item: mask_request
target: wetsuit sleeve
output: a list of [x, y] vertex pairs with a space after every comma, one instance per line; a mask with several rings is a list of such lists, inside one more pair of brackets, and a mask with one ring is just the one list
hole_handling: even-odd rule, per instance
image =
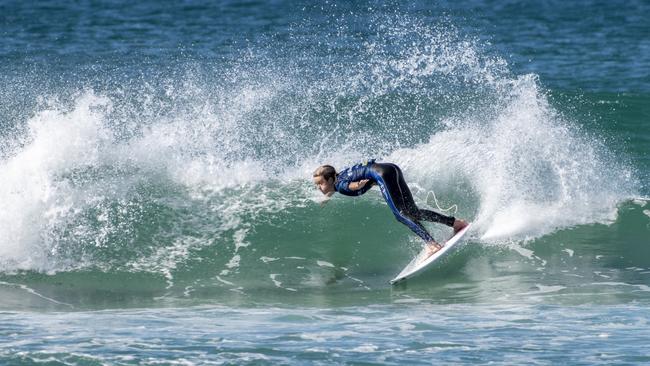
[[[347, 196], [358, 196], [367, 192], [372, 186], [375, 178], [369, 175], [369, 163], [365, 162], [365, 163], [356, 165], [350, 168], [345, 169], [338, 174], [337, 178], [337, 182], [335, 186], [336, 191]], [[370, 179], [370, 182], [360, 189], [358, 190], [353, 190], [349, 189], [349, 183], [363, 180], [365, 179]], [[374, 164], [374, 160], [369, 161]]]
[[335, 187], [337, 192], [338, 192], [344, 195], [351, 196], [357, 196], [356, 191], [353, 191], [348, 188], [350, 181], [348, 180], [341, 179], [336, 182], [336, 183]]

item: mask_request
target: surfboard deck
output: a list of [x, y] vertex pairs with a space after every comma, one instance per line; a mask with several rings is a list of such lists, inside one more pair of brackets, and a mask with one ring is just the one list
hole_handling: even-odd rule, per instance
[[394, 279], [390, 280], [390, 284], [395, 284], [416, 275], [421, 272], [447, 253], [459, 243], [471, 226], [471, 222], [468, 225], [444, 243], [442, 248], [429, 257], [426, 257], [427, 253], [426, 245], [422, 250]]

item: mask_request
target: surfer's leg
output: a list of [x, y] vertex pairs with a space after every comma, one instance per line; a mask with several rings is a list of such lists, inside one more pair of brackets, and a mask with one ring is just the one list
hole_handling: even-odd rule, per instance
[[376, 173], [375, 179], [380, 187], [380, 191], [397, 220], [409, 227], [415, 233], [428, 243], [436, 242], [413, 214], [414, 210], [408, 202], [413, 200], [408, 187], [400, 186], [399, 182], [401, 175], [399, 169], [395, 164], [376, 164], [373, 166]]
[[398, 184], [400, 197], [408, 211], [410, 216], [414, 217], [416, 220], [420, 220], [441, 223], [451, 227], [454, 225], [455, 219], [453, 216], [448, 216], [440, 214], [434, 211], [418, 208], [413, 198], [409, 188], [405, 181], [400, 168], [396, 166], [398, 175], [397, 184]]
[[434, 211], [423, 209], [418, 209], [418, 215], [419, 219], [427, 221], [441, 223], [447, 226], [453, 227], [455, 221], [455, 217], [443, 215], [438, 213]]
[[[465, 220], [456, 219], [455, 217], [443, 215], [434, 211], [418, 208], [415, 202], [408, 186], [405, 181], [400, 168], [394, 164], [375, 164], [380, 165], [387, 166], [385, 174], [388, 178], [384, 180], [388, 183], [391, 196], [396, 203], [397, 207], [402, 214], [408, 217], [426, 232], [419, 221], [421, 220], [441, 223], [454, 228], [454, 235], [468, 225]], [[429, 247], [434, 251], [440, 248], [437, 243], [432, 238]], [[431, 237], [428, 233], [427, 237]]]

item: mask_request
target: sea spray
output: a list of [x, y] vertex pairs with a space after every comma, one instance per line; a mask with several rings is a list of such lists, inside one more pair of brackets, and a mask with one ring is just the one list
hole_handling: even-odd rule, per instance
[[[453, 118], [446, 121], [448, 128], [431, 136], [427, 143], [395, 151], [389, 158], [402, 163], [414, 172], [413, 177], [428, 189], [453, 195], [466, 200], [462, 214], [476, 221], [477, 235], [480, 239], [489, 241], [534, 239], [559, 229], [581, 224], [597, 222], [610, 222], [616, 218], [617, 205], [631, 196], [636, 184], [632, 170], [614, 159], [600, 141], [581, 131], [575, 123], [555, 110], [533, 75], [525, 75], [494, 91], [504, 94], [500, 104], [480, 115], [468, 114], [463, 119]], [[454, 192], [454, 187], [469, 189], [469, 193]]]

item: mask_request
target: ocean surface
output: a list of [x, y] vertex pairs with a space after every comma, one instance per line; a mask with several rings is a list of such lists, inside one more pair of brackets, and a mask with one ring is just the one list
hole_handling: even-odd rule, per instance
[[[278, 1], [78, 1], [0, 2], [0, 365], [413, 364], [650, 364], [650, 26], [648, 1], [533, 1], [290, 2]], [[421, 249], [420, 239], [394, 218], [376, 188], [358, 198], [335, 196], [327, 202], [311, 183], [311, 173], [320, 163], [342, 168], [370, 157], [400, 165], [419, 205], [474, 222], [462, 247], [425, 273], [396, 287], [387, 283]], [[427, 224], [433, 236], [442, 240], [451, 234], [446, 226]]]

